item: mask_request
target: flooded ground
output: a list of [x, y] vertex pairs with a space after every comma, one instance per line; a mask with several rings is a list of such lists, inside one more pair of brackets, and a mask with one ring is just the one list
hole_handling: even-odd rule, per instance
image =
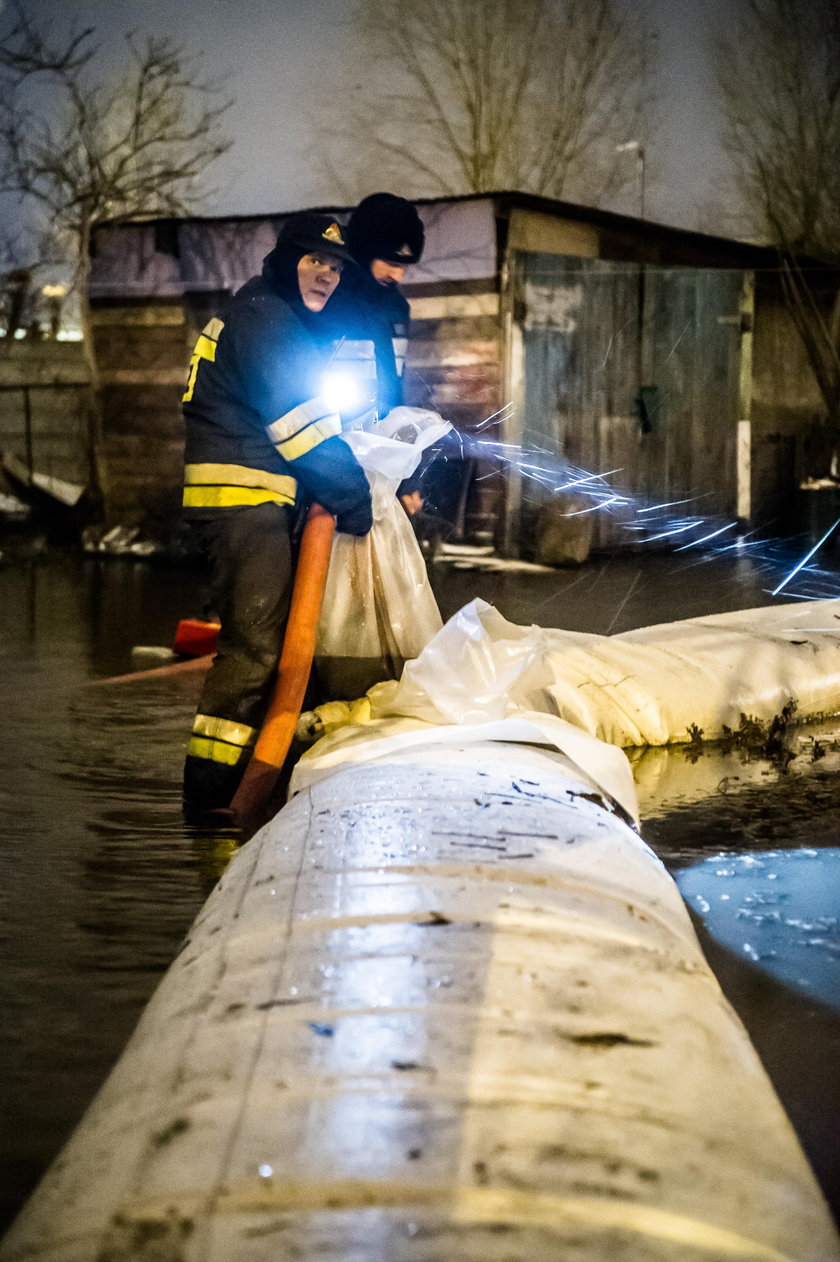
[[[140, 664], [133, 646], [170, 644], [178, 619], [204, 611], [204, 575], [196, 568], [128, 558], [90, 558], [53, 549], [33, 557], [10, 548], [0, 566], [0, 685], [3, 774], [0, 798], [0, 1008], [4, 1015], [0, 1037], [0, 1183], [4, 1226], [74, 1126], [118, 1055], [138, 1016], [230, 854], [230, 841], [186, 826], [181, 816], [179, 786], [184, 747], [201, 680], [195, 673], [130, 683], [106, 682]], [[721, 871], [749, 856], [784, 855], [807, 859], [810, 884], [817, 893], [831, 881], [840, 840], [840, 763], [832, 730], [824, 729], [820, 757], [806, 738], [793, 764], [713, 750], [653, 751], [637, 759], [646, 838], [678, 878], [692, 869], [683, 891], [711, 963], [749, 1030], [836, 1213], [840, 1207], [838, 1156], [840, 1014], [824, 994], [767, 969], [750, 937], [721, 946], [706, 930], [702, 905], [720, 897]], [[731, 553], [723, 558], [633, 557], [594, 561], [578, 570], [513, 569], [461, 559], [436, 562], [431, 573], [444, 617], [478, 594], [493, 603], [512, 621], [603, 632], [785, 600], [771, 596], [788, 560]], [[807, 958], [837, 966], [837, 917], [821, 905], [814, 918], [788, 912], [785, 899], [760, 903], [771, 886], [737, 890], [746, 930], [781, 907], [777, 925]], [[830, 571], [803, 573], [794, 595], [840, 595], [840, 579]], [[791, 860], [761, 870], [789, 895]]]

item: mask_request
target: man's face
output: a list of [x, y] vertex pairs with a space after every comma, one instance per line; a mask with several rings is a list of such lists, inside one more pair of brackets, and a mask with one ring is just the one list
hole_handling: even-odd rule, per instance
[[307, 309], [314, 312], [320, 312], [324, 307], [339, 283], [343, 265], [341, 261], [326, 255], [313, 253], [303, 255], [298, 264], [297, 270], [299, 286], [302, 300]]
[[370, 267], [371, 274], [376, 282], [383, 286], [388, 286], [402, 283], [406, 270], [406, 265], [394, 263], [383, 259], [373, 258]]

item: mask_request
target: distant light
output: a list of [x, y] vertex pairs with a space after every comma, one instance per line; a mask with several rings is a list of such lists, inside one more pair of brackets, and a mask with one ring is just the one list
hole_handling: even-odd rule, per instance
[[42, 293], [45, 297], [52, 298], [60, 298], [65, 296], [67, 292], [67, 286], [60, 284], [47, 284], [42, 287]]
[[358, 379], [351, 372], [327, 372], [322, 379], [321, 388], [321, 396], [332, 410], [339, 412], [350, 412], [361, 407], [364, 400]]
[[265, 1164], [260, 1164], [258, 1171], [261, 1178], [270, 1178], [273, 1174], [273, 1169], [271, 1165]]

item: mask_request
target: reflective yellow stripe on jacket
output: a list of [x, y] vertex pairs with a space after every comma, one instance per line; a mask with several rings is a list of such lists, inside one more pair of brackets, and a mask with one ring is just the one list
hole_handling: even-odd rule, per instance
[[257, 730], [247, 725], [213, 716], [196, 714], [187, 753], [191, 756], [206, 759], [229, 765], [235, 765], [243, 755], [245, 751], [255, 743]]
[[267, 427], [267, 433], [281, 456], [288, 461], [293, 461], [306, 454], [326, 439], [341, 433], [341, 417], [319, 396], [295, 407]]
[[219, 319], [214, 317], [207, 324], [198, 338], [193, 351], [190, 362], [186, 388], [182, 398], [182, 402], [188, 402], [192, 400], [198, 369], [202, 360], [215, 361], [218, 339], [224, 326], [223, 322]]
[[186, 465], [183, 504], [185, 508], [207, 508], [248, 506], [269, 502], [293, 506], [296, 496], [296, 480], [291, 476], [273, 474], [263, 470], [233, 464], [211, 463]]

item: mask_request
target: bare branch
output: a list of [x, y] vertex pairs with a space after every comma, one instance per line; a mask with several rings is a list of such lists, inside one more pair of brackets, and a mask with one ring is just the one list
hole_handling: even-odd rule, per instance
[[[615, 144], [627, 139], [627, 128], [641, 126], [646, 92], [643, 49], [649, 36], [635, 16], [632, 25], [621, 18], [612, 0], [426, 0], [423, 5], [407, 6], [399, 0], [356, 0], [357, 49], [350, 53], [344, 84], [331, 83], [329, 97], [317, 105], [313, 118], [325, 146], [324, 167], [358, 171], [369, 165], [371, 152], [386, 153], [391, 157], [390, 177], [416, 196], [515, 189], [594, 202], [635, 177], [631, 167], [615, 160]], [[339, 151], [346, 135], [353, 138], [351, 157]]]
[[[754, 231], [780, 248], [786, 304], [805, 350], [826, 409], [826, 415], [840, 436], [840, 125], [840, 9], [835, 0], [813, 0], [807, 7], [796, 0], [746, 0], [743, 21], [733, 38], [716, 43], [717, 75], [724, 120], [724, 143], [731, 161], [734, 181]], [[796, 257], [802, 254], [834, 264], [832, 269], [804, 271]]]
[[71, 31], [61, 42], [25, 16], [19, 1], [14, 0], [11, 26], [0, 39], [0, 189], [15, 191], [42, 207], [50, 223], [72, 237], [77, 261], [84, 272], [90, 234], [99, 222], [160, 214], [186, 214], [198, 201], [200, 176], [230, 146], [220, 128], [227, 105], [217, 84], [203, 80], [181, 48], [169, 39], [126, 37], [127, 63], [112, 83], [95, 74], [93, 30]]
[[734, 36], [716, 44], [718, 85], [724, 120], [723, 140], [732, 164], [734, 179], [754, 231], [779, 245], [832, 260], [840, 260], [840, 58], [840, 9], [834, 0], [815, 0], [805, 7], [796, 0], [747, 0], [743, 19]]

